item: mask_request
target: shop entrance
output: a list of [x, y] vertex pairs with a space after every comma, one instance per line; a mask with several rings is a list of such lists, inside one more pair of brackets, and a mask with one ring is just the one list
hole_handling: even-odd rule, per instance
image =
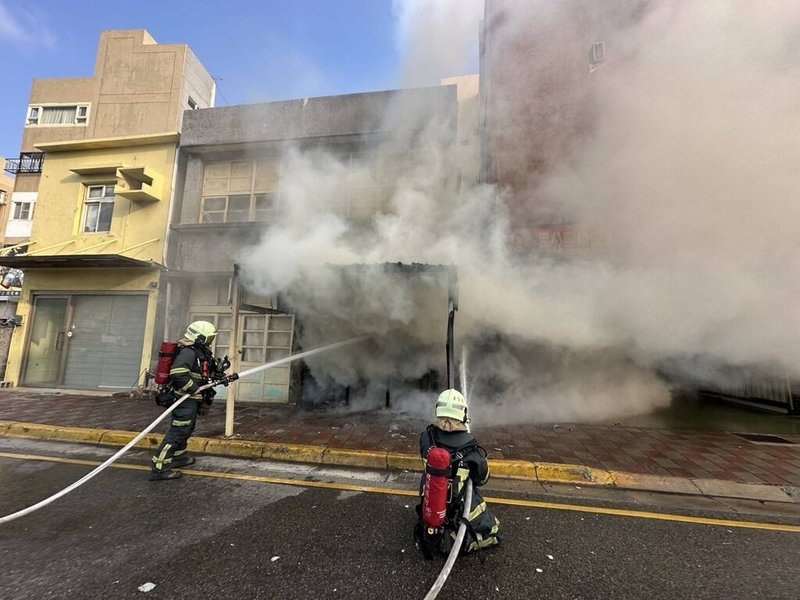
[[138, 384], [143, 346], [148, 296], [139, 294], [119, 295], [34, 295], [31, 325], [23, 368], [22, 385], [79, 389], [128, 389]]

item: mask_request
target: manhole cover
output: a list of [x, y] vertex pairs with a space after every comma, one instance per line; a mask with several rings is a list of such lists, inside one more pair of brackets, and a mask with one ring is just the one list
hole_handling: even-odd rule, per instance
[[795, 442], [776, 435], [768, 434], [742, 433], [736, 433], [735, 435], [750, 442], [759, 443], [782, 444], [794, 444]]

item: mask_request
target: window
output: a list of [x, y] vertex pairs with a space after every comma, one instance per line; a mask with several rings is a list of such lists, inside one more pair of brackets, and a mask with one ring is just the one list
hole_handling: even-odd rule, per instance
[[220, 223], [268, 221], [276, 216], [280, 208], [279, 195], [276, 190], [279, 181], [277, 162], [266, 160], [250, 161], [211, 162], [204, 165], [204, 173], [203, 194], [200, 221], [204, 223]]
[[95, 185], [87, 186], [85, 205], [84, 233], [106, 232], [110, 231], [115, 198], [114, 188], [114, 184], [108, 184], [104, 185]]
[[75, 124], [86, 124], [88, 116], [88, 106], [82, 105], [84, 106], [77, 106], [76, 109]]
[[88, 119], [89, 105], [85, 104], [72, 105], [36, 106], [30, 106], [28, 110], [27, 125], [49, 126], [58, 125], [87, 125]]
[[194, 110], [199, 108], [198, 104], [197, 103], [193, 98], [189, 97], [188, 98], [188, 107], [190, 110]]
[[605, 59], [604, 42], [596, 42], [592, 44], [590, 55], [590, 65], [598, 65], [603, 62]]
[[12, 220], [32, 220], [33, 217], [35, 202], [13, 202], [13, 209]]
[[27, 122], [28, 125], [33, 125], [38, 124], [40, 112], [41, 109], [38, 107], [29, 107]]
[[242, 321], [241, 356], [244, 363], [262, 363], [286, 357], [290, 354], [292, 342], [293, 316], [289, 315], [277, 315], [273, 316], [259, 315], [242, 315]]
[[212, 344], [212, 351], [215, 356], [222, 357], [229, 354], [231, 325], [232, 320], [230, 315], [227, 311], [223, 313], [194, 313], [190, 314], [190, 322], [198, 320], [204, 320], [214, 324], [217, 329], [217, 335]]
[[7, 192], [3, 190], [0, 190], [0, 205], [4, 205], [6, 203], [7, 197]]
[[[277, 160], [262, 159], [246, 161], [206, 162], [204, 166], [202, 201], [200, 215], [200, 223], [274, 222], [286, 208], [286, 199], [279, 191], [279, 164]], [[334, 178], [319, 200], [319, 209], [353, 221], [368, 222], [377, 215], [389, 213], [393, 208], [393, 200], [398, 181], [418, 166], [409, 153], [396, 153], [376, 159], [375, 152], [367, 149], [357, 152], [330, 149], [323, 154], [327, 157], [334, 151], [341, 167], [341, 175]]]

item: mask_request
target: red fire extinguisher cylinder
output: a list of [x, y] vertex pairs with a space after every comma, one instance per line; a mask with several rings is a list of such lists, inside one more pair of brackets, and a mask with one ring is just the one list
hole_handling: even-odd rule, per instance
[[446, 516], [450, 469], [451, 465], [450, 453], [443, 448], [434, 447], [428, 451], [425, 479], [424, 494], [422, 504], [422, 516], [424, 525], [429, 528], [439, 528], [444, 524]]
[[155, 383], [158, 385], [167, 385], [170, 381], [170, 371], [176, 355], [178, 348], [177, 342], [164, 341], [161, 345], [158, 354], [158, 361], [155, 376]]

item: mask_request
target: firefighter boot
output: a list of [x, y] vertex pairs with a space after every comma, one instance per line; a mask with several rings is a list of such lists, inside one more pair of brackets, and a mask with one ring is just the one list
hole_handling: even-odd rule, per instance
[[171, 468], [175, 469], [185, 467], [192, 465], [196, 463], [196, 458], [191, 456], [183, 455], [172, 459]]
[[181, 477], [182, 473], [179, 471], [173, 471], [172, 469], [168, 469], [160, 471], [152, 468], [150, 478], [151, 481], [166, 480], [176, 479]]

